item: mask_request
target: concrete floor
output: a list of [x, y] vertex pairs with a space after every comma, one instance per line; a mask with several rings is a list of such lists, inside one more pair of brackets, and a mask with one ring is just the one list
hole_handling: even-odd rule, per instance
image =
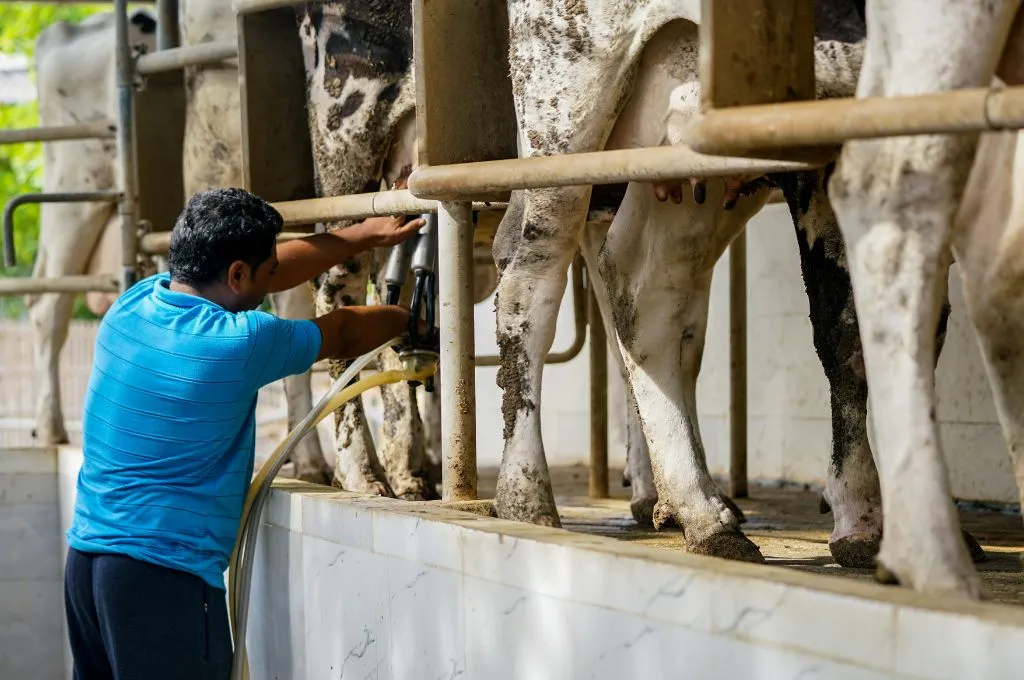
[[[747, 536], [759, 546], [768, 563], [800, 570], [856, 580], [872, 581], [873, 569], [842, 569], [833, 561], [828, 549], [828, 538], [832, 528], [832, 515], [821, 515], [818, 510], [820, 493], [802, 489], [752, 486], [749, 498], [737, 500], [748, 520], [742, 527]], [[621, 487], [622, 469], [610, 470], [611, 499], [596, 501], [587, 498], [588, 471], [584, 466], [554, 467], [551, 472], [561, 519], [566, 529], [631, 541], [668, 550], [682, 550], [685, 542], [678, 528], [659, 532], [639, 527], [632, 518], [629, 507], [630, 489]], [[1024, 576], [1021, 559], [1024, 554], [1024, 524], [1019, 516], [988, 510], [962, 508], [960, 514], [962, 524], [983, 546], [988, 559], [977, 566], [982, 576], [985, 599], [1001, 603], [1024, 604]], [[479, 498], [493, 498], [497, 474], [497, 469], [484, 469], [480, 471]]]

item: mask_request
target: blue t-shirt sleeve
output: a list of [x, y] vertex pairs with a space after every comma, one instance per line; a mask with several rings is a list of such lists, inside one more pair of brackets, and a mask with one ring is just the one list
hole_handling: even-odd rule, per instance
[[248, 320], [252, 353], [247, 364], [247, 369], [257, 389], [287, 376], [300, 374], [310, 369], [319, 354], [322, 339], [320, 330], [312, 320], [286, 320], [261, 311], [245, 312]]

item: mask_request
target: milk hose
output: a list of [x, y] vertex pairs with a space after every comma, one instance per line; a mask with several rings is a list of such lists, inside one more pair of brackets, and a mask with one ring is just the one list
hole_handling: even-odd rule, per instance
[[351, 380], [378, 354], [402, 342], [402, 338], [396, 338], [357, 358], [334, 383], [309, 414], [292, 430], [264, 463], [250, 485], [245, 500], [237, 539], [230, 559], [228, 583], [229, 613], [233, 634], [234, 653], [231, 680], [249, 680], [245, 640], [254, 551], [262, 512], [273, 480], [299, 441], [314, 429], [319, 422], [342, 405], [373, 387], [405, 381], [422, 381], [437, 371], [437, 355], [430, 352], [409, 351], [401, 354], [404, 366], [402, 370], [384, 371], [350, 385]]

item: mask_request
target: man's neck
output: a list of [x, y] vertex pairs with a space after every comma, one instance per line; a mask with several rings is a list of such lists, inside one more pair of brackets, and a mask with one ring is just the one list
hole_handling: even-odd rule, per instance
[[210, 301], [218, 305], [227, 310], [232, 311], [232, 306], [229, 295], [225, 295], [225, 291], [222, 290], [222, 286], [216, 284], [199, 288], [186, 283], [171, 279], [169, 286], [170, 290], [202, 298]]

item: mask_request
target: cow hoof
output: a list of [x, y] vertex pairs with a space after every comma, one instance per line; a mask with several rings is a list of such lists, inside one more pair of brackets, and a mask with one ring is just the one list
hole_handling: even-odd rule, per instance
[[641, 497], [633, 498], [630, 503], [631, 513], [637, 524], [646, 528], [654, 528], [654, 515], [657, 502], [657, 496], [651, 497]]
[[495, 506], [498, 518], [508, 520], [521, 522], [554, 528], [561, 528], [560, 518], [556, 509], [546, 510], [538, 508], [529, 509], [527, 508], [510, 508], [505, 506], [501, 501], [496, 499]]
[[351, 486], [344, 483], [335, 476], [330, 484], [335, 487], [349, 492], [393, 498], [395, 495], [388, 485], [384, 482], [373, 480], [366, 480], [360, 484]]
[[747, 519], [740, 507], [736, 504], [734, 500], [724, 494], [721, 498], [726, 507], [732, 512], [737, 522], [740, 524], [746, 523]]
[[561, 528], [561, 522], [553, 499], [548, 502], [538, 499], [526, 499], [521, 496], [511, 499], [499, 489], [495, 499], [495, 507], [498, 518], [556, 528]]
[[843, 567], [850, 568], [861, 568], [868, 569], [876, 565], [875, 559], [880, 547], [881, 538], [868, 534], [855, 534], [829, 542], [829, 549], [836, 563]]
[[499, 518], [551, 527], [560, 528], [561, 524], [554, 497], [546, 472], [539, 471], [517, 466], [513, 472], [508, 472], [504, 466], [499, 474], [495, 498], [495, 505]]
[[395, 483], [393, 479], [391, 485], [397, 498], [409, 501], [426, 501], [435, 500], [439, 497], [434, 496], [434, 490], [428, 480], [418, 477], [413, 477], [409, 476], [401, 483]]
[[978, 563], [986, 561], [987, 557], [983, 549], [976, 539], [971, 534], [964, 530], [963, 529], [962, 534], [971, 559], [973, 563]]
[[712, 534], [702, 541], [687, 544], [687, 551], [693, 554], [704, 555], [739, 561], [755, 563], [764, 563], [764, 558], [757, 545], [739, 531], [723, 531]]
[[31, 431], [31, 437], [43, 446], [56, 446], [70, 444], [69, 436], [63, 427], [53, 429], [45, 428], [36, 428]]
[[655, 530], [659, 530], [680, 526], [671, 507], [664, 503], [657, 502], [654, 507], [652, 519], [652, 525]]

